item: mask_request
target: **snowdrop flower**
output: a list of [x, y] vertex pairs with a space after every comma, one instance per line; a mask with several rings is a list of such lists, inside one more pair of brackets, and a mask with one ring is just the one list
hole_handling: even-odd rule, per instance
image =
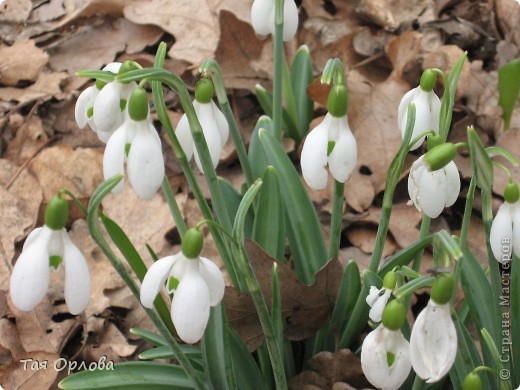
[[187, 343], [192, 344], [198, 342], [202, 337], [208, 321], [210, 306], [215, 306], [223, 299], [225, 285], [223, 277], [219, 269], [214, 263], [207, 259], [199, 256], [202, 247], [203, 239], [202, 233], [198, 229], [194, 228], [187, 231], [182, 241], [182, 251], [176, 255], [163, 258], [155, 262], [149, 269], [142, 283], [140, 297], [142, 305], [152, 309], [154, 300], [162, 287], [166, 285], [168, 292], [174, 294], [171, 306], [171, 318], [180, 338]]
[[456, 152], [456, 145], [448, 143], [437, 146], [414, 162], [411, 167], [408, 179], [408, 190], [411, 201], [419, 211], [431, 218], [437, 218], [445, 207], [453, 205], [457, 199], [460, 191], [460, 180], [458, 170], [455, 164], [452, 160]]
[[[195, 98], [193, 105], [207, 144], [213, 165], [216, 168], [220, 158], [221, 151], [228, 139], [229, 133], [229, 127], [225, 117], [212, 100], [214, 89], [212, 82], [207, 79], [203, 79], [198, 82], [195, 91]], [[185, 153], [188, 160], [194, 155], [196, 164], [199, 170], [203, 173], [203, 170], [198, 152], [195, 147], [187, 116], [184, 114], [178, 124], [176, 132], [179, 141]]]
[[520, 204], [518, 201], [520, 197], [520, 193], [518, 184], [511, 181], [506, 187], [504, 193], [505, 202], [500, 207], [493, 221], [490, 232], [490, 242], [491, 248], [496, 260], [504, 264], [511, 260], [512, 251], [518, 257], [520, 257]]
[[[441, 102], [433, 90], [435, 84], [436, 78], [434, 71], [429, 69], [423, 73], [419, 86], [411, 90], [404, 95], [400, 102], [398, 110], [398, 126], [401, 131], [403, 138], [405, 133], [408, 116], [408, 105], [414, 102], [416, 113], [415, 118], [415, 122], [412, 133], [412, 140], [428, 130], [432, 130], [437, 133], [439, 132], [439, 125]], [[425, 137], [421, 137], [409, 150], [416, 150], [423, 142]]]
[[406, 317], [406, 311], [402, 302], [395, 300], [388, 304], [383, 317], [383, 323], [368, 335], [363, 342], [361, 354], [361, 363], [363, 372], [368, 381], [376, 387], [385, 390], [394, 390], [399, 389], [409, 375], [411, 367], [409, 344], [400, 331]]
[[[275, 22], [275, 0], [254, 0], [251, 12], [251, 22], [256, 34], [260, 36], [265, 36], [269, 34], [274, 34]], [[293, 38], [296, 33], [298, 25], [298, 10], [294, 0], [285, 0], [284, 2], [283, 19], [283, 40], [287, 41]]]
[[70, 313], [78, 314], [84, 310], [88, 303], [90, 291], [90, 281], [89, 270], [84, 257], [77, 247], [73, 244], [64, 228], [68, 215], [68, 205], [66, 201], [57, 196], [52, 198], [46, 210], [45, 225], [32, 231], [26, 239], [20, 256], [14, 266], [10, 281], [10, 295], [13, 303], [19, 310], [30, 311], [43, 299], [47, 292], [49, 286], [50, 270], [58, 271], [62, 262], [65, 270], [65, 285], [64, 290], [65, 300]]
[[370, 319], [375, 322], [380, 322], [382, 317], [383, 312], [388, 301], [390, 297], [392, 291], [395, 286], [396, 282], [396, 273], [393, 271], [389, 271], [385, 276], [383, 282], [383, 287], [380, 289], [371, 285], [369, 293], [366, 299], [366, 303], [371, 307], [369, 314]]
[[437, 382], [449, 372], [455, 360], [457, 352], [457, 335], [450, 311], [450, 301], [454, 285], [453, 277], [449, 275], [441, 275], [433, 284], [431, 296], [426, 308], [419, 314], [413, 326], [410, 339], [410, 347], [412, 366], [417, 375], [429, 383]]
[[345, 86], [335, 85], [329, 95], [328, 113], [320, 124], [307, 135], [301, 152], [301, 166], [303, 176], [308, 186], [316, 190], [320, 190], [326, 187], [328, 180], [327, 164], [334, 179], [343, 183], [349, 179], [357, 161], [357, 144], [348, 124], [347, 111], [347, 98]]
[[[129, 100], [127, 118], [123, 123], [113, 134], [107, 143], [103, 160], [103, 170], [105, 179], [124, 173], [124, 165], [126, 156], [129, 180], [133, 188], [142, 199], [151, 199], [161, 185], [164, 177], [165, 171], [160, 138], [150, 119], [146, 92], [143, 88], [139, 87], [134, 90]], [[124, 182], [120, 181], [113, 190], [114, 193], [121, 193], [124, 187]]]

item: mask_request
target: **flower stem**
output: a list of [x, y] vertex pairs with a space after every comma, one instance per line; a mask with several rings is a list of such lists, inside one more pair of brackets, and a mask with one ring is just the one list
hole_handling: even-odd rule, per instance
[[472, 176], [470, 182], [466, 199], [464, 214], [461, 230], [459, 242], [459, 246], [461, 250], [465, 249], [467, 245], [467, 239], [470, 223], [473, 205], [475, 191], [476, 187], [476, 183], [475, 176]]
[[[429, 229], [431, 220], [432, 219], [423, 213], [422, 216], [420, 231], [418, 240], [420, 240], [424, 238], [429, 234]], [[420, 249], [416, 255], [414, 260], [412, 269], [417, 272], [419, 272], [420, 266], [421, 265], [424, 252], [424, 249]]]
[[282, 139], [282, 97], [283, 75], [283, 64], [284, 60], [283, 45], [283, 20], [284, 0], [275, 0], [275, 15], [273, 41], [273, 56], [274, 60], [273, 79], [273, 112], [272, 110], [274, 129], [274, 134], [276, 139]]
[[334, 185], [333, 203], [333, 207], [331, 221], [329, 244], [329, 259], [334, 258], [338, 256], [341, 236], [342, 220], [343, 211], [344, 195], [344, 183], [335, 180]]
[[162, 187], [163, 192], [171, 213], [178, 230], [180, 237], [182, 238], [184, 234], [187, 230], [186, 224], [180, 210], [174, 194], [173, 194], [171, 186], [166, 176], [165, 176], [163, 180]]

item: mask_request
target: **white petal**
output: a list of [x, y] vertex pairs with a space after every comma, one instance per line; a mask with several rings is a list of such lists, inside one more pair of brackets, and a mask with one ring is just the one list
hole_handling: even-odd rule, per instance
[[379, 295], [382, 289], [379, 289], [375, 286], [371, 286], [369, 292], [368, 296], [366, 298], [366, 302], [371, 308], [375, 302], [379, 297]]
[[75, 119], [80, 129], [84, 128], [88, 122], [89, 118], [88, 119], [87, 113], [93, 92], [97, 89], [94, 85], [85, 89], [79, 96], [76, 102], [75, 109]]
[[153, 126], [149, 126], [149, 122], [145, 120], [137, 123], [138, 128], [137, 133], [131, 145], [127, 164], [129, 180], [136, 193], [143, 199], [147, 200], [152, 198], [156, 193], [164, 178], [165, 171], [161, 145], [156, 136], [157, 133]]
[[[207, 144], [213, 165], [216, 168], [220, 159], [222, 147], [220, 131], [216, 122], [211, 104], [207, 104], [194, 102], [194, 106]], [[195, 148], [194, 152], [196, 164], [201, 172], [203, 172], [198, 152]]]
[[[106, 146], [103, 161], [103, 170], [105, 181], [117, 174], [124, 174], [124, 169], [125, 153], [126, 141], [127, 123], [125, 122], [113, 134], [108, 141]], [[122, 179], [112, 191], [115, 193], [121, 193], [124, 187], [124, 182]]]
[[332, 151], [328, 157], [329, 170], [336, 180], [343, 183], [349, 179], [357, 162], [357, 143], [348, 125], [347, 116], [339, 118], [340, 122], [339, 136]]
[[210, 102], [211, 106], [212, 106], [213, 116], [220, 134], [221, 143], [222, 148], [226, 143], [229, 137], [229, 126], [227, 121], [224, 115], [213, 101]]
[[369, 313], [369, 316], [371, 320], [375, 322], [379, 322], [381, 321], [383, 312], [390, 296], [392, 290], [384, 289], [384, 294], [376, 299]]
[[94, 103], [94, 110], [93, 117], [95, 125], [98, 131], [109, 132], [113, 131], [121, 125], [124, 117], [121, 110], [120, 101], [120, 97], [122, 86], [122, 84], [114, 82], [110, 82], [103, 87], [103, 88], [99, 93]]
[[517, 258], [520, 258], [520, 202], [517, 201], [512, 208], [514, 209], [513, 214], [513, 222], [512, 243], [514, 252]]
[[224, 279], [222, 273], [218, 267], [210, 260], [206, 258], [200, 256], [199, 270], [202, 277], [205, 281], [208, 287], [210, 295], [210, 305], [215, 306], [221, 301], [224, 295], [225, 288], [225, 284]]
[[[53, 230], [44, 226], [43, 228], [49, 230], [49, 240], [47, 246], [47, 250], [49, 257], [56, 256], [63, 257], [64, 253], [64, 245], [62, 237], [63, 233], [65, 233], [65, 229], [57, 230]], [[39, 233], [42, 234], [44, 233]]]
[[399, 105], [398, 110], [398, 121], [397, 119], [399, 129], [401, 130], [402, 136], [404, 139], [404, 135], [406, 127], [405, 115], [407, 115], [408, 106], [412, 101], [414, 96], [417, 89], [418, 88], [414, 88], [406, 93], [402, 98]]
[[274, 0], [254, 0], [251, 11], [251, 22], [256, 34], [261, 36], [265, 36], [273, 32], [274, 28]]
[[440, 112], [441, 106], [441, 102], [437, 95], [436, 95], [434, 91], [429, 92], [430, 104], [430, 123], [431, 129], [438, 133], [439, 131]]
[[10, 280], [10, 294], [13, 304], [19, 309], [25, 311], [30, 311], [43, 299], [47, 292], [49, 283], [49, 256], [47, 247], [51, 236], [51, 229], [43, 227], [35, 241], [24, 249], [14, 266]]
[[[431, 117], [431, 112], [429, 102], [429, 94], [423, 91], [419, 88], [416, 93], [413, 100], [416, 109], [415, 122], [412, 135], [411, 141], [417, 137], [421, 134], [428, 130], [432, 130]], [[421, 146], [425, 138], [423, 135], [409, 150], [414, 150]], [[406, 125], [407, 115], [403, 118], [404, 128]]]
[[508, 262], [511, 258], [513, 244], [513, 222], [510, 203], [505, 202], [500, 207], [492, 223], [490, 231], [490, 245], [496, 260], [502, 263]]
[[326, 187], [328, 179], [328, 173], [326, 167], [328, 158], [327, 153], [329, 137], [328, 136], [330, 123], [332, 116], [328, 113], [322, 122], [313, 130], [306, 137], [302, 150], [300, 164], [301, 162], [302, 174], [307, 184], [312, 188], [316, 190], [320, 190]]
[[460, 191], [460, 187], [461, 187], [459, 174], [458, 169], [455, 163], [452, 161], [444, 167], [444, 170], [446, 178], [446, 207], [452, 206], [458, 198]]
[[152, 308], [154, 300], [162, 287], [163, 287], [177, 258], [174, 256], [169, 256], [158, 260], [149, 268], [142, 282], [140, 293], [140, 299], [143, 306], [147, 308]]
[[177, 126], [175, 133], [182, 148], [188, 160], [192, 158], [193, 154], [194, 144], [188, 120], [185, 113], [181, 118]]
[[210, 294], [207, 284], [198, 272], [198, 262], [191, 260], [188, 264], [187, 268], [176, 290], [172, 301], [171, 314], [172, 320], [175, 327], [180, 338], [187, 343], [192, 344], [197, 342], [201, 339], [207, 324], [209, 318], [210, 308]]
[[443, 170], [440, 170], [431, 172], [427, 170], [422, 175], [418, 184], [418, 199], [420, 207], [423, 213], [432, 218], [438, 217], [446, 206], [445, 192], [446, 186], [446, 176]]
[[109, 71], [116, 74], [118, 73], [122, 64], [123, 63], [117, 62], [110, 62], [112, 63], [108, 63], [102, 70]]
[[22, 251], [23, 251], [29, 246], [36, 241], [36, 240], [39, 236], [40, 233], [42, 229], [42, 227], [38, 227], [31, 231], [31, 232], [26, 239], [23, 246]]
[[298, 10], [294, 0], [284, 0], [284, 15], [283, 36], [283, 40], [287, 41], [291, 39], [295, 36], [298, 26]]
[[78, 314], [82, 312], [88, 304], [90, 293], [90, 273], [85, 258], [78, 248], [72, 242], [65, 231], [62, 235], [64, 243], [63, 263], [65, 270], [65, 283], [64, 292], [66, 303], [71, 314]]

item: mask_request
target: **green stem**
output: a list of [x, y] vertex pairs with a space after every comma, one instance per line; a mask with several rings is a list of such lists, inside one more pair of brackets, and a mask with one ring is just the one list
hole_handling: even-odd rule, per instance
[[475, 176], [472, 176], [470, 182], [466, 199], [464, 214], [461, 230], [459, 242], [459, 247], [463, 252], [467, 245], [467, 238], [470, 224], [476, 186]]
[[[423, 212], [422, 217], [420, 231], [418, 240], [421, 240], [427, 236], [428, 236], [431, 219], [431, 218], [426, 215]], [[417, 272], [419, 272], [420, 266], [421, 265], [424, 252], [424, 249], [420, 249], [417, 253], [414, 259], [413, 265], [412, 269]]]
[[331, 221], [329, 244], [329, 259], [334, 258], [338, 256], [341, 236], [342, 220], [343, 213], [344, 195], [344, 183], [335, 180], [333, 199], [333, 207]]
[[187, 230], [186, 224], [180, 210], [174, 194], [173, 194], [171, 186], [166, 176], [165, 175], [162, 185], [162, 189], [166, 200], [175, 223], [179, 232], [180, 237], [182, 238], [184, 234]]
[[281, 140], [282, 138], [282, 98], [283, 76], [283, 63], [284, 59], [283, 48], [283, 16], [284, 0], [275, 0], [275, 22], [273, 38], [273, 55], [274, 59], [273, 80], [273, 117], [274, 131], [275, 138]]
[[71, 199], [77, 206], [81, 211], [84, 215], [86, 218], [88, 211], [87, 213], [87, 209], [84, 206], [74, 194], [70, 191], [67, 189], [63, 188], [58, 191], [58, 195], [65, 194], [71, 198]]

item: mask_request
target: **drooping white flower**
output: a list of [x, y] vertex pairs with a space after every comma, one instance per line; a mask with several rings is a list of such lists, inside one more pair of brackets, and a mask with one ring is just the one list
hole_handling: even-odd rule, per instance
[[369, 333], [363, 342], [361, 354], [361, 363], [363, 372], [368, 381], [377, 388], [385, 390], [394, 390], [399, 389], [409, 375], [411, 367], [409, 343], [403, 336], [400, 330], [391, 330], [386, 328], [382, 323], [373, 331]]
[[504, 192], [505, 201], [500, 207], [493, 221], [490, 232], [490, 242], [491, 248], [496, 260], [503, 264], [509, 261], [513, 252], [518, 257], [520, 257], [520, 206], [518, 185], [515, 183], [509, 183]]
[[64, 290], [65, 300], [70, 313], [78, 314], [84, 310], [88, 303], [90, 291], [90, 281], [89, 270], [84, 257], [77, 247], [71, 241], [65, 229], [53, 230], [47, 226], [43, 226], [32, 231], [26, 240], [22, 252], [13, 269], [10, 281], [10, 295], [13, 303], [19, 310], [30, 311], [44, 298], [48, 289], [51, 269], [56, 270], [63, 264], [65, 271], [65, 285]]
[[[329, 112], [318, 126], [307, 135], [303, 147], [301, 155], [301, 165], [303, 177], [308, 185], [313, 189], [320, 190], [326, 187], [328, 180], [327, 164], [333, 178], [340, 182], [346, 182], [350, 177], [357, 161], [357, 145], [348, 123], [348, 119], [346, 114], [340, 117], [334, 116]], [[332, 145], [332, 151], [329, 150]]]
[[[229, 137], [229, 127], [225, 117], [214, 102], [210, 100], [207, 102], [200, 102], [194, 99], [193, 105], [204, 135], [214, 168], [218, 165], [222, 149]], [[203, 172], [202, 166], [198, 152], [195, 147], [187, 116], [184, 114], [178, 124], [176, 132], [178, 139], [189, 161], [194, 154], [196, 164], [199, 170]]]
[[368, 296], [366, 298], [366, 302], [371, 308], [369, 313], [369, 317], [372, 321], [377, 322], [381, 321], [383, 311], [390, 297], [392, 290], [382, 287], [384, 288], [379, 289], [375, 286], [371, 286]]
[[425, 159], [425, 154], [412, 164], [408, 179], [408, 190], [411, 200], [418, 210], [431, 218], [437, 218], [445, 207], [453, 205], [457, 199], [460, 191], [460, 179], [457, 167], [453, 161], [449, 162], [447, 165], [440, 169], [432, 171]]
[[428, 383], [433, 383], [438, 381], [448, 373], [452, 366], [455, 360], [457, 351], [457, 336], [455, 327], [450, 312], [450, 303], [439, 304], [430, 299], [426, 307], [418, 316], [413, 326], [410, 339], [410, 349], [412, 365], [415, 372]]
[[[251, 22], [256, 34], [260, 36], [265, 36], [269, 34], [274, 34], [275, 10], [275, 0], [254, 0], [251, 12]], [[298, 10], [294, 0], [285, 0], [283, 14], [284, 14], [283, 27], [283, 40], [287, 41], [293, 38], [296, 33], [298, 26]]]
[[171, 317], [180, 338], [190, 344], [198, 342], [202, 337], [208, 321], [210, 306], [216, 306], [223, 298], [225, 285], [222, 274], [217, 266], [208, 259], [201, 257], [189, 259], [181, 252], [174, 256], [165, 257], [155, 262], [149, 269], [142, 283], [140, 299], [144, 307], [152, 308], [156, 296], [165, 284], [169, 292], [174, 294], [171, 309]]
[[[412, 133], [411, 141], [428, 130], [432, 130], [437, 133], [439, 132], [439, 126], [441, 102], [433, 90], [436, 79], [435, 73], [431, 69], [427, 69], [422, 75], [420, 85], [406, 93], [401, 100], [398, 109], [398, 126], [404, 138], [408, 116], [408, 108], [409, 104], [414, 103], [415, 107], [415, 121]], [[411, 148], [411, 150], [417, 149], [423, 142], [425, 137], [421, 137]]]
[[[113, 134], [108, 141], [105, 150], [103, 161], [103, 169], [105, 180], [117, 174], [123, 174], [125, 159], [127, 160], [128, 177], [133, 188], [142, 199], [151, 199], [155, 194], [162, 183], [165, 172], [161, 141], [146, 108], [141, 118], [132, 119], [128, 113], [125, 120]], [[141, 88], [137, 88], [132, 95], [131, 100], [134, 96], [141, 95], [146, 99], [146, 92]], [[119, 194], [124, 188], [124, 182], [120, 181], [112, 191]], [[145, 99], [139, 103], [144, 104], [148, 107]]]

